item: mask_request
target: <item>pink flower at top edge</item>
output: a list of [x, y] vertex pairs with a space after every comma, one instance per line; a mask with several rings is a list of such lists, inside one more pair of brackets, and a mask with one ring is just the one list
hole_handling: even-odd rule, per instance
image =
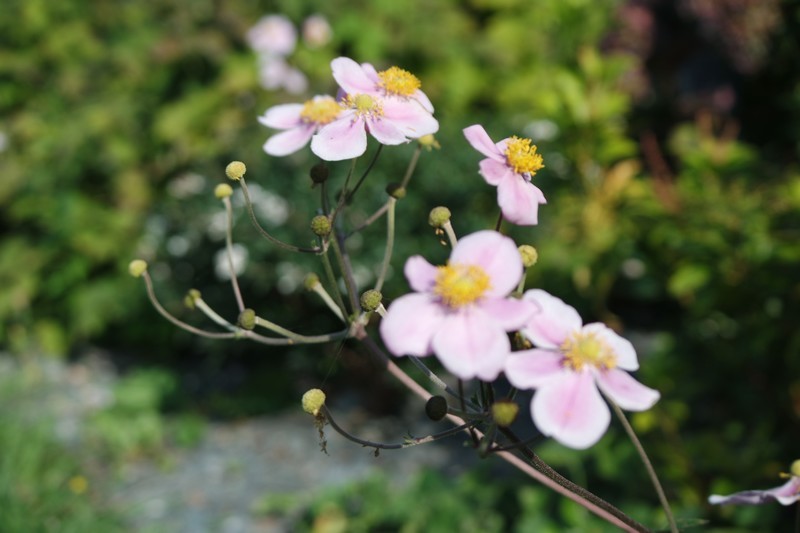
[[[438, 131], [438, 122], [431, 114], [433, 108], [425, 95], [419, 89], [419, 80], [409, 73], [398, 69], [385, 76], [386, 82], [380, 77], [382, 73], [377, 73], [369, 64], [359, 65], [351, 59], [342, 57], [333, 60], [331, 64], [334, 77], [344, 93], [341, 103], [345, 110], [336, 120], [321, 128], [311, 141], [311, 150], [323, 160], [336, 161], [358, 157], [367, 150], [367, 132], [383, 145], [397, 145]], [[372, 74], [379, 77], [380, 83], [373, 79]]]
[[462, 238], [453, 249], [446, 266], [434, 266], [419, 255], [407, 259], [404, 272], [414, 293], [401, 296], [392, 303], [380, 325], [380, 331], [387, 349], [394, 355], [426, 356], [433, 353], [451, 373], [462, 379], [478, 378], [488, 381], [494, 380], [501, 371], [512, 349], [506, 332], [517, 330], [530, 320], [537, 309], [534, 303], [507, 297], [517, 285], [523, 273], [521, 258], [514, 241], [494, 231], [481, 231]]
[[274, 156], [283, 156], [293, 153], [307, 144], [314, 134], [322, 127], [332, 122], [341, 115], [343, 109], [335, 99], [329, 96], [316, 96], [303, 104], [284, 104], [275, 106], [267, 110], [264, 115], [258, 118], [259, 122], [268, 127], [285, 130], [270, 137], [262, 147], [267, 154]]
[[800, 500], [800, 459], [792, 463], [789, 474], [781, 474], [782, 477], [789, 477], [788, 481], [781, 486], [766, 490], [750, 490], [738, 492], [727, 496], [715, 495], [711, 495], [708, 499], [709, 503], [717, 505], [735, 504], [758, 505], [766, 503], [775, 500], [786, 507]]
[[292, 22], [286, 17], [282, 15], [269, 15], [260, 19], [247, 33], [246, 38], [252, 49], [258, 53], [281, 56], [287, 56], [293, 52], [295, 48], [297, 39], [297, 32]]
[[495, 144], [481, 125], [472, 125], [462, 131], [472, 147], [487, 157], [479, 163], [480, 173], [489, 185], [497, 186], [497, 202], [505, 219], [517, 225], [536, 225], [538, 221], [538, 206], [547, 202], [540, 189], [531, 183], [532, 176], [543, 167], [542, 158], [536, 151], [536, 146], [531, 144], [531, 140], [515, 137], [506, 138]]
[[511, 384], [520, 389], [536, 389], [531, 404], [531, 413], [534, 423], [541, 432], [566, 446], [577, 449], [588, 448], [597, 442], [607, 430], [610, 420], [610, 413], [600, 391], [625, 410], [642, 411], [650, 408], [660, 397], [658, 392], [639, 383], [626, 372], [638, 369], [637, 357], [632, 344], [601, 323], [583, 324], [576, 310], [543, 290], [535, 289], [526, 292], [522, 299], [536, 304], [540, 310], [526, 324], [522, 332], [537, 348], [512, 353], [505, 365], [506, 376]]

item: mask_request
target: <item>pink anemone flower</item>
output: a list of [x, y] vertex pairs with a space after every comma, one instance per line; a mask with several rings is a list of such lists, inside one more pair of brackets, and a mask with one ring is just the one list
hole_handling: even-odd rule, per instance
[[497, 202], [505, 219], [517, 225], [536, 225], [538, 221], [538, 205], [547, 203], [541, 189], [532, 184], [532, 178], [538, 170], [544, 167], [542, 157], [537, 152], [537, 147], [531, 144], [531, 140], [514, 136], [506, 138], [495, 144], [481, 125], [472, 125], [462, 131], [472, 147], [487, 157], [479, 163], [480, 173], [487, 183], [497, 187]]
[[[358, 157], [367, 150], [367, 132], [383, 145], [397, 145], [438, 131], [439, 123], [432, 115], [433, 108], [428, 99], [419, 89], [420, 81], [411, 74], [395, 67], [379, 73], [369, 64], [360, 65], [351, 59], [340, 57], [331, 61], [333, 75], [343, 92], [341, 103], [344, 110], [336, 120], [321, 128], [311, 141], [311, 150], [323, 160], [336, 161]], [[378, 81], [372, 77], [377, 75]]]
[[388, 350], [395, 355], [427, 356], [434, 353], [447, 370], [461, 379], [479, 378], [488, 381], [494, 380], [501, 371], [511, 349], [507, 332], [517, 330], [527, 323], [536, 311], [536, 306], [531, 302], [507, 297], [518, 284], [524, 271], [519, 251], [513, 241], [497, 232], [488, 230], [477, 232], [460, 239], [452, 251], [447, 266], [434, 266], [420, 256], [413, 256], [406, 261], [404, 272], [414, 292], [400, 297], [391, 304], [380, 326], [381, 335]]
[[571, 448], [584, 449], [596, 443], [607, 430], [610, 420], [609, 408], [603, 400], [600, 391], [623, 409], [637, 411], [649, 409], [660, 397], [658, 392], [639, 383], [626, 372], [638, 369], [637, 357], [632, 344], [601, 323], [583, 324], [576, 310], [543, 290], [536, 289], [525, 292], [523, 300], [535, 303], [540, 309], [521, 331], [537, 348], [512, 353], [506, 362], [505, 373], [510, 383], [519, 389], [536, 389], [531, 404], [531, 413], [534, 423], [542, 433]]
[[318, 129], [334, 121], [343, 111], [341, 105], [333, 98], [329, 96], [316, 96], [312, 99], [302, 104], [283, 104], [272, 107], [266, 111], [264, 115], [258, 118], [259, 122], [268, 127], [285, 130], [270, 137], [262, 147], [267, 154], [274, 156], [283, 156], [291, 154], [306, 145]]
[[708, 499], [709, 503], [717, 505], [734, 504], [757, 505], [763, 504], [775, 500], [786, 507], [800, 500], [800, 460], [795, 460], [791, 466], [790, 473], [781, 475], [789, 480], [781, 486], [766, 490], [750, 490], [738, 492], [727, 496], [715, 495], [711, 495]]

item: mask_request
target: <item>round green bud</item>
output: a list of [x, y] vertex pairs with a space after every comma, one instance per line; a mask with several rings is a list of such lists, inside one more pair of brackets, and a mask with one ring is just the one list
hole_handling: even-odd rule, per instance
[[527, 245], [521, 245], [517, 247], [522, 259], [523, 265], [525, 268], [529, 268], [533, 266], [537, 263], [538, 259], [538, 251], [533, 246]]
[[442, 396], [436, 395], [428, 399], [425, 406], [425, 410], [426, 414], [431, 420], [436, 421], [442, 420], [447, 415], [448, 407], [446, 399]]
[[368, 312], [372, 312], [376, 310], [381, 304], [382, 300], [382, 295], [380, 291], [374, 290], [368, 290], [361, 294], [360, 300], [361, 306], [364, 311]]
[[790, 471], [791, 475], [800, 477], [800, 460], [796, 460], [791, 464], [790, 469]]
[[148, 267], [147, 263], [143, 260], [139, 259], [135, 259], [129, 263], [128, 270], [130, 275], [137, 278], [144, 274]]
[[437, 228], [443, 227], [446, 223], [450, 221], [451, 216], [451, 212], [448, 208], [443, 206], [433, 208], [430, 212], [429, 217], [429, 223], [432, 227]]
[[315, 235], [322, 237], [327, 236], [331, 231], [331, 221], [327, 216], [323, 215], [318, 215], [313, 218], [310, 225], [311, 229]]
[[310, 176], [313, 183], [315, 185], [325, 182], [329, 176], [329, 169], [326, 163], [321, 162], [314, 165], [310, 170]]
[[305, 412], [314, 416], [319, 416], [319, 413], [326, 400], [326, 395], [321, 389], [310, 389], [302, 396], [302, 407]]
[[216, 186], [214, 192], [215, 197], [219, 199], [223, 199], [229, 197], [233, 194], [233, 190], [231, 186], [226, 183], [223, 183]]
[[500, 427], [507, 427], [511, 425], [517, 417], [519, 410], [519, 406], [514, 402], [506, 400], [501, 400], [494, 403], [491, 407], [491, 412], [494, 422]]
[[190, 289], [184, 298], [184, 304], [187, 308], [191, 309], [195, 308], [196, 301], [201, 298], [201, 292], [196, 289]]
[[248, 308], [243, 310], [240, 314], [238, 318], [238, 324], [242, 329], [249, 330], [254, 330], [256, 323], [256, 312], [252, 309]]
[[320, 285], [320, 281], [318, 276], [314, 273], [308, 273], [304, 280], [304, 286], [307, 290], [311, 291], [316, 289], [316, 287]]
[[421, 146], [429, 151], [433, 149], [440, 149], [441, 147], [439, 143], [436, 139], [433, 134], [428, 134], [419, 138], [418, 141]]
[[246, 166], [243, 162], [239, 161], [233, 161], [226, 166], [225, 172], [228, 178], [232, 180], [239, 180], [243, 177], [246, 172]]
[[390, 183], [386, 188], [386, 192], [392, 197], [399, 200], [405, 197], [407, 192], [405, 188], [403, 188], [400, 184], [394, 183]]

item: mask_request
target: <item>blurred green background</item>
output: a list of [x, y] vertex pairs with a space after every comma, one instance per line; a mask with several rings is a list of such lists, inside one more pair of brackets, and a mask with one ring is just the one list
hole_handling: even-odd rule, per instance
[[[285, 159], [268, 158], [260, 147], [272, 132], [255, 121], [269, 106], [335, 91], [328, 62], [341, 54], [383, 69], [396, 64], [417, 74], [436, 108], [441, 149], [424, 153], [407, 197], [398, 204], [398, 246], [386, 296], [392, 299], [406, 291], [400, 265], [412, 252], [443, 260], [445, 254], [427, 224], [427, 211], [439, 204], [451, 206], [457, 232], [463, 234], [495, 224], [495, 192], [476, 174], [479, 155], [463, 140], [462, 128], [480, 122], [495, 140], [514, 134], [534, 138], [547, 166], [534, 178], [548, 199], [537, 227], [509, 229], [516, 240], [536, 245], [541, 259], [527, 280], [577, 306], [586, 320], [605, 320], [637, 343], [642, 364], [639, 380], [662, 391], [662, 399], [652, 411], [632, 417], [682, 519], [709, 519], [710, 526], [772, 530], [791, 522], [794, 510], [775, 505], [749, 509], [708, 507], [707, 494], [779, 485], [778, 475], [798, 456], [800, 401], [800, 75], [800, 3], [765, 0], [435, 0], [133, 1], [53, 2], [46, 0], [7, 0], [0, 15], [0, 346], [18, 358], [32, 353], [75, 358], [90, 345], [111, 350], [120, 369], [158, 368], [152, 386], [162, 400], [143, 409], [175, 412], [203, 419], [269, 413], [294, 404], [299, 393], [324, 377], [345, 390], [372, 381], [362, 397], [379, 414], [397, 409], [397, 403], [354, 346], [307, 350], [202, 341], [174, 328], [151, 309], [140, 283], [126, 275], [130, 259], [146, 258], [165, 306], [191, 323], [204, 323], [181, 305], [187, 289], [201, 288], [205, 300], [226, 317], [237, 314], [228, 283], [215, 274], [215, 256], [224, 246], [219, 206], [212, 193], [228, 161], [243, 160], [266, 227], [288, 241], [306, 244], [318, 194], [311, 190], [308, 169], [318, 161], [307, 148]], [[334, 330], [336, 323], [301, 286], [306, 271], [323, 272], [313, 258], [290, 256], [262, 241], [239, 212], [234, 235], [249, 257], [241, 280], [248, 304], [267, 318], [310, 334]], [[643, 474], [622, 433], [613, 428], [597, 447], [579, 455], [545, 443], [541, 451], [555, 466], [644, 520], [659, 520]], [[265, 65], [248, 43], [247, 33], [263, 15], [282, 13], [297, 27], [317, 13], [330, 23], [330, 36], [302, 35], [286, 62], [307, 77], [308, 87], [265, 88], [258, 72]], [[414, 146], [385, 149], [351, 213], [355, 222], [383, 203], [385, 184], [400, 179]], [[383, 254], [380, 226], [353, 245], [354, 265], [368, 284]], [[516, 525], [512, 510], [550, 508], [553, 527], [577, 526], [551, 501], [534, 505], [530, 496], [499, 515], [500, 530]], [[334, 185], [340, 184], [348, 163], [330, 165]]]

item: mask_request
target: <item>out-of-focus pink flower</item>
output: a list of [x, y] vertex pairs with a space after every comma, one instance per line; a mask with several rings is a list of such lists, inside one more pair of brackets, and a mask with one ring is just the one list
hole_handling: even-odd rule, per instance
[[293, 52], [295, 48], [297, 40], [297, 32], [291, 21], [286, 17], [282, 15], [269, 15], [260, 19], [246, 34], [246, 38], [252, 49], [260, 54], [264, 54], [282, 56], [287, 56]]
[[259, 80], [262, 87], [269, 90], [283, 89], [292, 94], [299, 94], [305, 92], [308, 86], [308, 81], [306, 77], [302, 72], [288, 64], [282, 56], [262, 55], [259, 58]]
[[517, 330], [530, 320], [537, 309], [532, 302], [511, 298], [507, 295], [519, 284], [523, 271], [521, 258], [516, 246], [511, 239], [493, 231], [481, 231], [462, 238], [453, 249], [446, 266], [433, 266], [421, 256], [413, 256], [407, 260], [404, 272], [414, 293], [402, 296], [392, 303], [380, 325], [381, 335], [388, 350], [395, 355], [427, 356], [433, 353], [450, 372], [462, 379], [478, 378], [489, 381], [497, 377], [510, 353], [511, 346], [506, 332]]
[[333, 161], [349, 159], [362, 155], [367, 149], [367, 131], [379, 142], [386, 145], [397, 145], [438, 131], [438, 123], [431, 113], [433, 108], [428, 99], [419, 89], [419, 80], [411, 74], [395, 67], [379, 74], [368, 64], [359, 65], [352, 59], [341, 57], [333, 60], [331, 64], [334, 77], [343, 91], [342, 105], [346, 109], [338, 119], [322, 128], [312, 139], [311, 146], [313, 152], [324, 160]]
[[544, 434], [567, 446], [578, 449], [588, 448], [597, 442], [605, 432], [610, 422], [610, 412], [599, 391], [601, 391], [623, 409], [640, 412], [649, 408], [661, 397], [658, 392], [639, 383], [626, 372], [638, 369], [637, 357], [632, 344], [601, 323], [583, 324], [576, 310], [543, 290], [535, 289], [526, 292], [522, 299], [536, 304], [540, 310], [526, 324], [522, 332], [537, 348], [512, 353], [505, 365], [506, 376], [511, 384], [520, 389], [536, 389], [531, 404], [532, 418], [538, 429]]
[[310, 48], [319, 48], [329, 43], [332, 36], [332, 30], [326, 18], [319, 14], [314, 14], [305, 19], [302, 26], [302, 35], [305, 42]]
[[542, 158], [537, 152], [537, 147], [531, 144], [531, 139], [514, 137], [506, 138], [495, 144], [481, 125], [472, 125], [462, 131], [472, 147], [487, 157], [479, 163], [480, 173], [489, 185], [497, 186], [497, 202], [505, 219], [517, 225], [536, 225], [538, 221], [538, 205], [547, 203], [542, 191], [530, 182], [534, 174], [544, 166]]
[[722, 505], [731, 504], [757, 505], [777, 500], [776, 501], [785, 506], [790, 505], [800, 500], [800, 460], [792, 462], [790, 474], [781, 474], [782, 477], [789, 477], [788, 481], [781, 486], [766, 490], [750, 490], [738, 492], [727, 496], [715, 495], [711, 495], [708, 499], [709, 503]]
[[343, 109], [335, 99], [329, 96], [316, 96], [303, 104], [284, 104], [275, 106], [267, 110], [264, 115], [258, 118], [260, 123], [271, 128], [286, 130], [270, 137], [263, 146], [264, 151], [269, 155], [278, 156], [285, 156], [298, 150], [308, 143], [314, 133], [321, 127], [332, 122], [342, 113]]

